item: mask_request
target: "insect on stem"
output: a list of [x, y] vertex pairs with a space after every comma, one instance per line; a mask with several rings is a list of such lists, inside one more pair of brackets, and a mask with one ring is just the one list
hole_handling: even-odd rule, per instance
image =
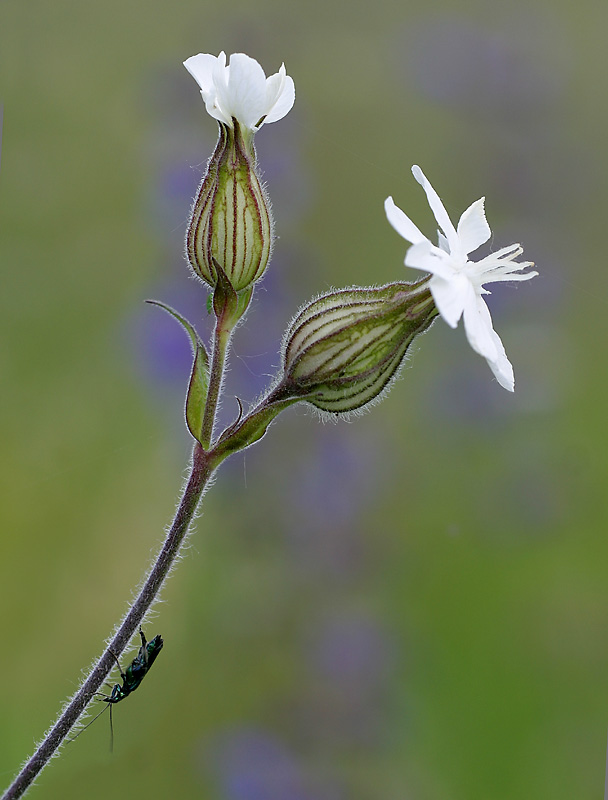
[[142, 629], [140, 628], [141, 645], [137, 655], [124, 672], [116, 655], [112, 653], [116, 661], [122, 681], [122, 685], [117, 683], [113, 687], [110, 695], [96, 693], [106, 705], [88, 724], [68, 741], [72, 742], [92, 724], [109, 708], [110, 712], [110, 722], [111, 740], [110, 751], [113, 752], [113, 731], [112, 706], [123, 700], [136, 690], [151, 667], [163, 646], [164, 642], [161, 635], [156, 635], [151, 641], [147, 641]]

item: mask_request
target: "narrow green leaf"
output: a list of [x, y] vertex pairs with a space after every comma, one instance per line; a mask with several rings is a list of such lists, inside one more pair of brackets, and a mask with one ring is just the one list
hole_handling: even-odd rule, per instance
[[188, 387], [185, 408], [185, 414], [187, 427], [195, 439], [200, 442], [203, 418], [208, 389], [209, 375], [209, 360], [206, 349], [196, 330], [186, 319], [173, 309], [160, 301], [146, 300], [150, 304], [155, 305], [166, 311], [180, 323], [189, 336], [193, 350], [194, 357], [192, 370]]
[[201, 436], [204, 412], [208, 388], [208, 373], [207, 358], [205, 350], [203, 346], [199, 344], [196, 351], [187, 395], [185, 412], [187, 426], [191, 433], [197, 441], [201, 442]]

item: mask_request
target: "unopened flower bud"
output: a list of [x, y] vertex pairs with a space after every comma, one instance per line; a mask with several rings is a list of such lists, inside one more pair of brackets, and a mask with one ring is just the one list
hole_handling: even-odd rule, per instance
[[359, 409], [384, 394], [396, 375], [408, 348], [414, 337], [429, 327], [437, 313], [427, 282], [423, 281], [417, 284], [395, 283], [379, 288], [356, 288], [331, 292], [307, 304], [292, 322], [286, 334], [283, 351], [284, 373], [279, 392], [284, 396], [297, 396], [324, 411], [335, 413], [349, 412]]
[[236, 292], [249, 286], [263, 275], [270, 256], [273, 239], [273, 223], [269, 203], [257, 173], [255, 152], [252, 136], [244, 137], [238, 122], [234, 119], [232, 126], [220, 122], [220, 133], [217, 145], [193, 205], [186, 241], [186, 254], [192, 270], [213, 288], [217, 282], [216, 263], [221, 267]]

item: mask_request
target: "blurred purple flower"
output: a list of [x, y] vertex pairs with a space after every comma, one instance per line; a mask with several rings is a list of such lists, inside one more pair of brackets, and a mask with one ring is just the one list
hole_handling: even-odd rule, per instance
[[288, 539], [294, 564], [315, 573], [328, 570], [337, 575], [350, 576], [368, 562], [366, 555], [368, 545], [361, 533], [360, 521], [365, 508], [374, 501], [384, 480], [384, 470], [391, 468], [379, 458], [383, 442], [367, 438], [363, 430], [340, 426], [333, 428], [326, 427], [310, 439], [308, 446], [300, 449], [298, 456], [290, 465], [289, 481], [281, 490], [285, 500], [282, 506]]
[[373, 442], [357, 432], [340, 427], [332, 429], [324, 428], [322, 437], [315, 439], [313, 449], [295, 465], [296, 473], [292, 484], [297, 494], [292, 497], [290, 505], [296, 512], [296, 518], [306, 522], [306, 526], [322, 524], [326, 527], [354, 524], [363, 507], [371, 501], [376, 493], [380, 474], [377, 470], [378, 449]]
[[243, 727], [217, 737], [210, 747], [210, 760], [223, 797], [227, 800], [340, 800], [342, 794], [335, 786], [321, 785], [310, 777], [304, 767], [288, 750], [282, 742], [263, 730]]
[[309, 740], [324, 748], [343, 749], [375, 746], [389, 734], [389, 702], [393, 661], [393, 645], [385, 631], [371, 617], [354, 613], [331, 619], [311, 634], [307, 650], [311, 670], [296, 704], [298, 727]]
[[313, 668], [321, 678], [339, 685], [347, 683], [358, 695], [373, 691], [384, 683], [392, 665], [392, 645], [387, 635], [374, 620], [367, 616], [353, 615], [329, 620], [314, 635], [310, 653]]

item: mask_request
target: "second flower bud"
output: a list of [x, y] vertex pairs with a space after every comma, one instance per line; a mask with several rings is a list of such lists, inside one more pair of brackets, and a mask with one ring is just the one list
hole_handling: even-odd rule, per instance
[[396, 375], [408, 348], [414, 337], [429, 328], [437, 312], [425, 278], [417, 284], [395, 283], [383, 287], [355, 288], [331, 292], [307, 304], [294, 319], [285, 336], [283, 352], [283, 377], [275, 393], [280, 397], [297, 397], [314, 405], [320, 410], [335, 413], [350, 413], [381, 397]]

